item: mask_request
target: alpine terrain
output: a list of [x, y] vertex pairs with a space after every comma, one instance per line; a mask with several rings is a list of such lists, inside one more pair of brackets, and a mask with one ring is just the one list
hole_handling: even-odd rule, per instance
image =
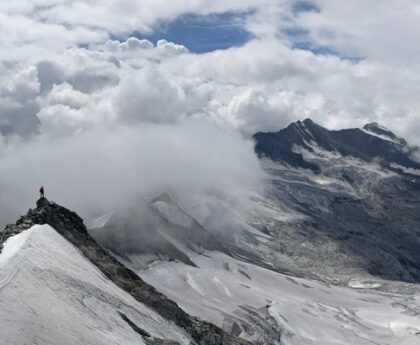
[[15, 224], [9, 225], [0, 235], [1, 250], [0, 259], [0, 321], [3, 328], [0, 343], [5, 344], [155, 344], [161, 345], [192, 344], [249, 344], [248, 342], [234, 338], [215, 326], [188, 315], [173, 302], [146, 283], [133, 272], [121, 264], [91, 238], [78, 215], [42, 197], [37, 203], [37, 209], [31, 210]]
[[186, 344], [327, 345], [347, 344], [420, 345], [420, 151], [376, 122], [359, 128], [330, 131], [308, 119], [296, 122], [275, 133], [257, 133], [253, 136], [256, 153], [265, 172], [265, 185], [248, 204], [239, 207], [220, 195], [211, 195], [213, 208], [204, 203], [187, 204], [176, 195], [168, 192], [140, 202], [124, 212], [106, 214], [90, 223], [88, 230], [77, 214], [44, 198], [39, 199], [37, 207], [0, 233], [0, 323], [3, 327], [0, 344]]
[[276, 133], [258, 133], [254, 135], [255, 149], [266, 172], [266, 188], [253, 198], [253, 204], [244, 206], [245, 212], [237, 212], [230, 200], [219, 198], [216, 216], [203, 211], [205, 204], [181, 206], [175, 195], [165, 194], [151, 200], [147, 206], [131, 210], [128, 216], [113, 214], [97, 219], [89, 232], [122, 262], [149, 283], [178, 303], [188, 312], [218, 325], [229, 333], [259, 344], [415, 344], [420, 342], [419, 304], [420, 260], [420, 173], [419, 150], [375, 122], [360, 128], [331, 131], [309, 120], [299, 121]]

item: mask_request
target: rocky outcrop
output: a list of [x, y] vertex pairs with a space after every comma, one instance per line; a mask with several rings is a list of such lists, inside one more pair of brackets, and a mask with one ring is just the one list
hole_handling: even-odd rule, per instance
[[37, 209], [31, 209], [14, 224], [9, 225], [0, 234], [0, 250], [3, 243], [10, 237], [28, 229], [36, 224], [47, 224], [51, 226], [65, 238], [79, 249], [81, 253], [97, 266], [100, 271], [118, 286], [127, 292], [137, 300], [158, 312], [161, 315], [186, 331], [197, 345], [249, 345], [250, 343], [244, 340], [236, 338], [226, 333], [219, 327], [191, 316], [186, 313], [175, 303], [146, 283], [133, 272], [119, 262], [106, 250], [101, 247], [88, 233], [82, 219], [75, 213], [53, 202], [49, 202], [46, 198], [42, 198], [37, 201]]

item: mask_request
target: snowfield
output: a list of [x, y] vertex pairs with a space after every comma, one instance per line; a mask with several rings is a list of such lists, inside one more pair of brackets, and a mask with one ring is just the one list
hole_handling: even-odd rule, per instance
[[111, 344], [115, 345], [146, 344], [143, 337], [133, 329], [123, 316], [152, 337], [175, 340], [186, 345], [190, 343], [189, 337], [180, 329], [137, 301], [110, 281], [72, 245], [48, 225], [33, 227], [7, 240], [0, 256], [0, 323], [1, 327], [0, 344], [5, 345], [41, 344], [46, 345], [96, 345]]
[[[351, 288], [340, 287], [274, 272], [254, 265], [248, 264], [217, 252], [207, 252], [203, 254], [189, 254], [198, 268], [178, 262], [157, 262], [146, 270], [136, 270], [141, 277], [180, 305], [186, 312], [216, 324], [256, 344], [273, 345], [368, 345], [420, 345], [420, 295], [404, 295], [384, 293], [365, 288], [370, 285], [353, 279]], [[137, 301], [110, 281], [71, 244], [48, 225], [33, 227], [6, 240], [0, 258], [0, 324], [2, 328], [0, 345], [44, 344], [49, 345], [88, 345], [111, 344], [119, 345], [146, 344], [145, 338], [133, 329], [133, 323], [151, 338], [172, 339], [184, 345], [189, 344], [190, 338], [180, 329]], [[134, 259], [130, 262], [125, 262], [129, 267], [136, 263]]]
[[[174, 262], [159, 262], [145, 271], [137, 271], [142, 278], [175, 301], [190, 314], [198, 316], [225, 328], [233, 324], [232, 320], [241, 325], [240, 336], [258, 343], [293, 345], [362, 345], [366, 344], [397, 345], [420, 345], [420, 295], [410, 296], [380, 293], [372, 290], [361, 290], [328, 285], [320, 282], [288, 276], [236, 260], [223, 254], [209, 253], [205, 255], [196, 255], [190, 258], [200, 267], [197, 268]], [[262, 333], [255, 332], [259, 329], [249, 330], [256, 325], [248, 320], [245, 312], [260, 314], [262, 320], [283, 331], [280, 339], [264, 341]]]

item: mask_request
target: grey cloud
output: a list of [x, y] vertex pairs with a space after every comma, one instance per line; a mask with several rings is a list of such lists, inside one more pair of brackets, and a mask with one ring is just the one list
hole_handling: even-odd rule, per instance
[[257, 187], [261, 180], [262, 174], [252, 148], [252, 143], [245, 140], [236, 134], [205, 121], [189, 121], [182, 124], [170, 125], [145, 124], [127, 127], [117, 126], [111, 129], [99, 128], [73, 136], [61, 136], [53, 138], [43, 136], [29, 142], [18, 142], [10, 145], [8, 150], [0, 152], [0, 195], [1, 223], [10, 221], [35, 198], [37, 185], [45, 184], [48, 197], [59, 200], [87, 217], [97, 212], [105, 212], [126, 207], [135, 203], [137, 198], [150, 196], [165, 191], [170, 191], [181, 198], [187, 199], [193, 196], [197, 201], [211, 191], [244, 201]]
[[170, 123], [175, 122], [182, 118], [185, 114], [186, 108], [185, 95], [182, 89], [180, 88], [168, 78], [163, 76], [159, 71], [154, 68], [146, 68], [133, 72], [131, 76], [121, 82], [118, 88], [115, 101], [116, 107], [121, 119], [125, 122], [141, 122]]
[[116, 85], [118, 82], [118, 77], [114, 75], [114, 76], [106, 72], [104, 73], [98, 71], [82, 70], [75, 73], [68, 78], [68, 82], [77, 90], [84, 93], [91, 93], [98, 90], [103, 88], [111, 84]]
[[36, 98], [39, 94], [40, 86], [36, 69], [34, 67], [30, 67], [13, 74], [9, 79], [4, 88], [0, 89], [0, 131], [3, 135], [7, 136], [15, 134], [26, 136], [37, 132], [39, 122], [36, 115], [40, 108]]
[[33, 101], [22, 104], [5, 99], [0, 99], [0, 131], [2, 135], [7, 136], [17, 134], [25, 137], [37, 132], [39, 127], [40, 121], [36, 115], [40, 108], [37, 103]]
[[38, 74], [38, 78], [40, 83], [40, 90], [43, 94], [43, 92], [51, 90], [54, 84], [58, 84], [62, 83], [65, 79], [65, 74], [62, 68], [58, 65], [51, 61], [42, 61], [36, 64]]

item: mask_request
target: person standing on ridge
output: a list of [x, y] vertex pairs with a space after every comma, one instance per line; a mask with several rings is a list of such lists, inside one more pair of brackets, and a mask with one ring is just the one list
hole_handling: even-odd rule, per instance
[[44, 198], [44, 188], [42, 185], [39, 191], [40, 193], [40, 198]]

